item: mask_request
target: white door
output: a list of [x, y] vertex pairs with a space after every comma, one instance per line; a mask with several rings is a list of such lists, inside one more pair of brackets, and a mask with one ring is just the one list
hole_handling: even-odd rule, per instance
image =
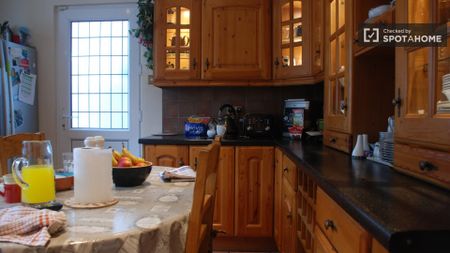
[[108, 5], [61, 6], [57, 8], [57, 49], [56, 53], [57, 69], [57, 101], [58, 143], [54, 157], [58, 161], [62, 152], [69, 152], [75, 147], [84, 146], [83, 141], [86, 137], [102, 135], [105, 139], [105, 146], [110, 146], [120, 150], [122, 143], [134, 153], [139, 154], [139, 146], [138, 141], [140, 129], [139, 86], [140, 82], [139, 77], [140, 70], [139, 47], [136, 38], [129, 35], [129, 29], [136, 27], [137, 4], [115, 4]]

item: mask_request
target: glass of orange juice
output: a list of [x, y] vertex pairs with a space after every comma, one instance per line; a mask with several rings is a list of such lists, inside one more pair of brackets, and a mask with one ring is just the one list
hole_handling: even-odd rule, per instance
[[52, 149], [49, 139], [44, 141], [23, 141], [22, 146], [22, 157], [15, 159], [12, 166], [13, 177], [17, 183], [21, 188], [21, 198], [23, 203], [28, 204], [32, 206], [36, 205], [37, 206], [47, 205], [55, 200], [55, 185]]

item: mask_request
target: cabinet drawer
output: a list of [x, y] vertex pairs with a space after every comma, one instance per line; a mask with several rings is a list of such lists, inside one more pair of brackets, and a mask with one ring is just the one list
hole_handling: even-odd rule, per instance
[[351, 152], [351, 148], [352, 144], [351, 135], [343, 133], [341, 133], [330, 131], [324, 131], [323, 141], [324, 145], [343, 151], [349, 153]]
[[283, 174], [284, 176], [288, 181], [291, 186], [294, 190], [295, 191], [297, 191], [297, 168], [294, 162], [291, 160], [285, 155], [283, 157]]
[[370, 237], [368, 233], [328, 196], [322, 189], [318, 188], [317, 193], [316, 219], [317, 225], [316, 229], [320, 228], [334, 247], [337, 252], [348, 253], [368, 252], [369, 242]]
[[420, 178], [445, 187], [450, 189], [450, 153], [425, 149], [402, 144], [395, 144], [394, 160], [395, 168], [410, 175]]

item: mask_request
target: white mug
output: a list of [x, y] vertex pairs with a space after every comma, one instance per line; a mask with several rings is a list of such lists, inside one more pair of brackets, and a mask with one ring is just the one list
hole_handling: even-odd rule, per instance
[[226, 129], [225, 125], [217, 125], [216, 128], [216, 132], [218, 136], [223, 136], [225, 134], [226, 130]]

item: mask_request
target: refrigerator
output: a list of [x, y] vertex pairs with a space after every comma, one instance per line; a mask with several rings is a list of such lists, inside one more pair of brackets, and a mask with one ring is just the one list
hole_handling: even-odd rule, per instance
[[0, 40], [0, 132], [0, 136], [28, 132], [38, 132], [38, 108], [37, 92], [36, 53], [36, 49], [11, 42], [10, 41]]

